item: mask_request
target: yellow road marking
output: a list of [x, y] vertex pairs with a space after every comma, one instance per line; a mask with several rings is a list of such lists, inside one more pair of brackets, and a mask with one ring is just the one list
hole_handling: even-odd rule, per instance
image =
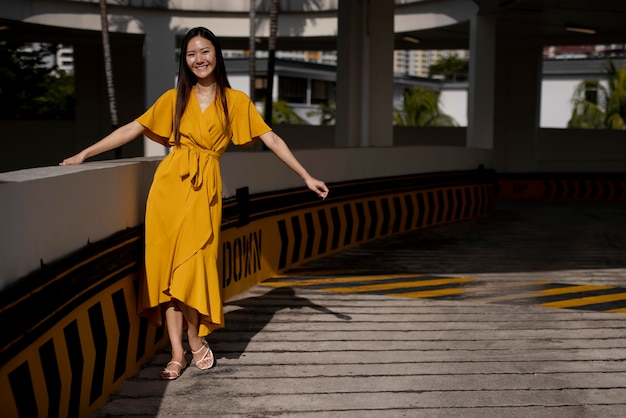
[[334, 292], [342, 293], [378, 291], [408, 287], [421, 287], [441, 285], [456, 283], [470, 282], [473, 279], [461, 277], [456, 277], [454, 278], [447, 278], [415, 281], [411, 281], [396, 283], [388, 283], [341, 288], [327, 288], [323, 290]]
[[449, 289], [432, 290], [428, 291], [414, 292], [407, 293], [389, 294], [384, 295], [389, 296], [411, 298], [427, 298], [440, 296], [457, 294], [461, 293], [465, 290], [461, 288], [447, 288]]
[[541, 306], [555, 308], [565, 308], [572, 307], [589, 305], [593, 304], [604, 303], [613, 301], [626, 300], [626, 293], [617, 293], [615, 294], [599, 296], [594, 296], [578, 298], [561, 301], [550, 302], [541, 304]]
[[544, 289], [539, 292], [543, 295], [554, 295], [571, 293], [588, 292], [588, 291], [601, 290], [614, 288], [614, 286], [603, 286], [581, 285], [574, 285], [572, 286]]
[[404, 274], [400, 275], [389, 275], [367, 276], [358, 276], [335, 278], [329, 278], [311, 279], [291, 281], [281, 282], [261, 282], [262, 285], [277, 287], [306, 286], [333, 283], [345, 283], [365, 281], [375, 281], [406, 277], [411, 278], [419, 277], [422, 275], [408, 274]]

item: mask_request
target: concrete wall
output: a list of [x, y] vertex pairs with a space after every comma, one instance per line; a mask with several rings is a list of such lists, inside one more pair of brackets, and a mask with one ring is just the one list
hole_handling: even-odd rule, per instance
[[[0, 244], [0, 289], [39, 268], [41, 264], [53, 261], [92, 242], [100, 240], [114, 233], [143, 223], [145, 201], [154, 170], [159, 160], [155, 157], [104, 162], [89, 162], [79, 166], [57, 167], [44, 167], [0, 174], [0, 230], [4, 234]], [[491, 152], [483, 150], [475, 150], [458, 147], [395, 147], [391, 148], [379, 148], [316, 150], [299, 150], [294, 153], [308, 170], [331, 185], [330, 199], [332, 199], [332, 183], [350, 180], [408, 174], [476, 169], [481, 164], [487, 168], [491, 168]], [[238, 188], [248, 187], [251, 194], [298, 187], [303, 187], [303, 182], [275, 157], [272, 152], [227, 152], [221, 159], [225, 197], [234, 196]]]

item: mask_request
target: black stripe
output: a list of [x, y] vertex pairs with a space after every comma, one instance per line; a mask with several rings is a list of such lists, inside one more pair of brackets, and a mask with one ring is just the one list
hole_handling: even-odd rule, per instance
[[[357, 292], [363, 294], [386, 295], [391, 294], [406, 294], [416, 292], [429, 291], [433, 291], [446, 289], [450, 289], [463, 288], [465, 283], [451, 283], [447, 284], [428, 286], [410, 286], [399, 288], [389, 289], [385, 289], [373, 290], [365, 292]], [[441, 295], [444, 296], [451, 296], [449, 295]]]
[[[138, 363], [146, 353], [147, 340], [148, 326], [148, 321], [146, 317], [141, 317], [139, 324], [139, 329], [137, 337], [138, 344], [137, 345], [137, 351], [135, 359]], [[158, 340], [158, 338], [155, 338], [155, 344]], [[160, 330], [164, 327], [159, 327]]]
[[437, 201], [438, 205], [436, 220], [436, 224], [441, 224], [444, 219], [445, 206], [444, 194], [442, 189], [439, 189], [435, 191], [436, 203]]
[[12, 371], [8, 376], [10, 385], [12, 390], [19, 416], [22, 417], [34, 417], [38, 416], [38, 411], [31, 376], [30, 369], [28, 363], [24, 362]]
[[397, 233], [400, 231], [401, 227], [402, 215], [403, 217], [404, 212], [403, 208], [401, 204], [401, 201], [399, 196], [394, 196], [392, 200], [393, 202], [394, 211], [395, 217], [394, 222], [392, 228], [392, 233]]
[[416, 218], [417, 212], [414, 202], [410, 194], [406, 194], [404, 197], [405, 203], [407, 210], [407, 216], [405, 222], [403, 231], [408, 231], [413, 229]]
[[420, 228], [425, 226], [425, 208], [426, 206], [424, 196], [424, 192], [421, 192], [416, 194], [416, 196], [418, 204], [418, 218], [416, 228]]
[[298, 216], [291, 216], [291, 222], [294, 235], [294, 239], [292, 251], [292, 255], [291, 262], [294, 264], [299, 261], [301, 244], [302, 244], [302, 233]]
[[61, 387], [62, 383], [58, 367], [58, 361], [53, 339], [48, 339], [39, 349], [39, 354], [41, 361], [48, 397], [48, 418], [55, 418], [59, 416], [60, 410]]
[[433, 225], [433, 224], [435, 217], [434, 208], [435, 210], [435, 195], [433, 191], [428, 191], [426, 192], [427, 198], [429, 211], [427, 220], [426, 221], [426, 226], [428, 226]]
[[458, 187], [455, 191], [455, 211], [454, 220], [459, 220], [462, 218], [463, 198], [462, 190]]
[[602, 193], [601, 197], [603, 198], [601, 199], [609, 199], [611, 195], [611, 187], [610, 183], [606, 181], [602, 181], [601, 183], [603, 192]]
[[355, 203], [355, 207], [357, 214], [358, 224], [357, 231], [356, 242], [360, 242], [364, 240], [365, 226], [365, 222], [366, 220], [364, 210], [364, 206], [362, 202], [359, 201]]
[[382, 217], [382, 223], [380, 231], [380, 235], [383, 236], [388, 235], [390, 227], [390, 222], [391, 212], [388, 198], [381, 198], [380, 201], [381, 205]]
[[103, 394], [104, 374], [106, 367], [106, 358], [108, 343], [108, 339], [106, 333], [105, 321], [101, 303], [98, 302], [88, 309], [88, 315], [90, 323], [90, 328], [95, 348], [95, 363], [91, 377], [92, 379], [90, 391], [90, 400], [89, 404], [91, 405]]
[[287, 261], [287, 254], [289, 249], [288, 236], [286, 228], [286, 222], [282, 219], [278, 221], [279, 237], [280, 235], [281, 245], [280, 256], [278, 266], [278, 270], [285, 268]]
[[558, 197], [560, 198], [564, 197], [565, 192], [565, 188], [564, 181], [557, 181], [556, 183], [555, 190], [556, 196], [554, 197]]
[[339, 241], [341, 230], [341, 223], [338, 208], [334, 206], [330, 208], [332, 224], [331, 250], [336, 250], [339, 246]]
[[315, 230], [313, 221], [313, 217], [311, 212], [306, 212], [304, 215], [305, 226], [306, 230], [306, 241], [304, 257], [306, 259], [312, 257], [313, 253], [313, 249], [315, 234]]
[[480, 189], [475, 186], [471, 188], [472, 190], [472, 198], [474, 202], [474, 210], [472, 213], [472, 217], [476, 217], [480, 216], [482, 209], [482, 201], [480, 193]]
[[544, 190], [545, 188], [544, 196], [547, 197], [553, 197], [553, 193], [554, 193], [552, 181], [548, 180], [544, 180]]
[[468, 186], [464, 189], [465, 201], [465, 205], [466, 203], [464, 214], [463, 212], [463, 217], [465, 218], [469, 218], [471, 214], [472, 203], [473, 203], [471, 190]]
[[584, 291], [574, 293], [570, 293], [551, 295], [539, 295], [535, 297], [519, 299], [518, 301], [529, 301], [532, 303], [541, 304], [553, 302], [557, 302], [570, 300], [594, 296], [601, 296], [614, 294], [621, 293], [625, 293], [626, 291], [624, 288], [612, 287], [613, 288]]
[[600, 312], [626, 308], [626, 300], [620, 300], [616, 301], [608, 302], [592, 304], [566, 308], [569, 309], [574, 309], [594, 311], [598, 311]]
[[128, 307], [125, 298], [124, 289], [121, 289], [112, 294], [112, 301], [116, 318], [119, 334], [118, 350], [116, 356], [114, 372], [114, 382], [125, 374], [128, 355], [128, 350], [130, 338], [130, 330], [131, 326]]
[[376, 200], [370, 200], [366, 203], [368, 203], [369, 217], [371, 222], [367, 237], [368, 241], [372, 239], [376, 236], [376, 233], [379, 216], [378, 212], [376, 208]]
[[452, 221], [455, 207], [454, 195], [453, 190], [449, 189], [446, 192], [447, 202], [445, 218], [444, 218], [446, 222], [448, 222]]
[[591, 184], [590, 189], [591, 187], [591, 193], [590, 197], [593, 198], [598, 198], [600, 194], [599, 183], [596, 181], [592, 181]]
[[344, 237], [343, 245], [346, 246], [352, 243], [352, 239], [353, 225], [354, 222], [352, 214], [351, 205], [347, 203], [343, 205], [344, 210], [344, 214], [346, 218], [346, 229]]
[[318, 213], [318, 217], [320, 222], [320, 240], [318, 250], [318, 254], [322, 254], [326, 253], [327, 244], [328, 236], [328, 223], [326, 213], [323, 209], [319, 209], [317, 213]]
[[64, 328], [65, 343], [68, 351], [71, 374], [70, 395], [69, 404], [68, 417], [79, 417], [83, 369], [84, 359], [81, 346], [77, 321], [74, 320]]

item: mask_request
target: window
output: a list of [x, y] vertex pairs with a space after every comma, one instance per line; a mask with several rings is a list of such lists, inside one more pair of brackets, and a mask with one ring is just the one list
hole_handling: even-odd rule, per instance
[[291, 103], [307, 103], [307, 79], [303, 78], [289, 77], [279, 77], [278, 99]]
[[315, 104], [330, 103], [335, 101], [336, 93], [336, 83], [322, 80], [311, 80], [311, 104]]

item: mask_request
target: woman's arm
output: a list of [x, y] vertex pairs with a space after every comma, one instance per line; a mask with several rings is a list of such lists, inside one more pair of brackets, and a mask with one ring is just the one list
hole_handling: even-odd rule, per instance
[[305, 181], [307, 187], [324, 199], [327, 197], [329, 191], [325, 183], [311, 176], [295, 157], [285, 142], [275, 132], [271, 131], [264, 134], [259, 137], [268, 148], [282, 161]]
[[77, 154], [62, 161], [59, 165], [66, 165], [81, 164], [86, 159], [126, 144], [130, 142], [146, 132], [147, 131], [142, 125], [135, 121], [133, 121], [117, 129], [99, 141], [83, 150]]

